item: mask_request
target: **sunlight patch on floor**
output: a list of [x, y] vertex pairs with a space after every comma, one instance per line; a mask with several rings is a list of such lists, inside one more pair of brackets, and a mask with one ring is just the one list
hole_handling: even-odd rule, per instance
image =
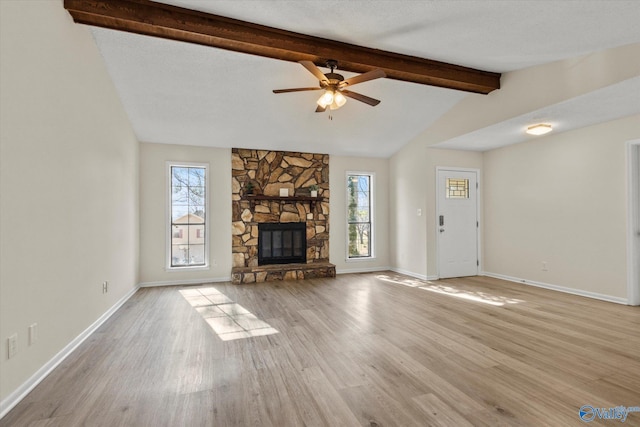
[[385, 282], [426, 290], [432, 292], [467, 300], [495, 306], [503, 306], [509, 304], [515, 304], [523, 302], [523, 300], [493, 295], [485, 292], [464, 290], [430, 281], [398, 275], [388, 274], [377, 274], [376, 278]]
[[507, 304], [515, 304], [525, 302], [522, 300], [489, 294], [485, 292], [475, 291], [469, 291], [455, 288], [450, 286], [440, 285], [429, 282], [428, 285], [419, 287], [419, 289], [425, 290], [454, 297], [471, 301], [478, 302], [495, 306], [503, 306]]
[[195, 309], [204, 319], [218, 336], [224, 341], [254, 337], [275, 334], [280, 332], [267, 323], [259, 319], [248, 310], [233, 301], [216, 289], [212, 287], [205, 288], [196, 288], [184, 289], [179, 291], [182, 295]]
[[383, 274], [379, 274], [375, 277], [386, 282], [398, 284], [411, 287], [419, 287], [424, 285], [426, 281], [407, 277], [394, 277], [389, 275]]

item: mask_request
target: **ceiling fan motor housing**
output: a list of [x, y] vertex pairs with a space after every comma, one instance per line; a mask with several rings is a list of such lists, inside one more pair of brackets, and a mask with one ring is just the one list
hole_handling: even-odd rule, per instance
[[326, 73], [325, 75], [331, 84], [337, 84], [344, 80], [344, 77], [341, 75], [336, 73], [330, 72], [331, 73]]

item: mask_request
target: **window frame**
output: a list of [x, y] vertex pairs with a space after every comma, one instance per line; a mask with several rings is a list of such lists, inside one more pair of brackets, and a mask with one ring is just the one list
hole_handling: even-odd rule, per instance
[[[165, 271], [183, 271], [210, 270], [210, 265], [209, 255], [210, 251], [210, 209], [209, 194], [210, 182], [209, 163], [189, 162], [167, 161], [165, 169], [166, 184], [165, 191]], [[172, 238], [173, 234], [172, 225], [172, 167], [202, 168], [205, 169], [205, 179], [204, 204], [205, 208], [204, 229], [205, 236], [204, 241], [204, 265], [194, 265], [172, 266]]]
[[[345, 183], [345, 222], [346, 226], [345, 233], [345, 247], [346, 251], [345, 262], [351, 262], [368, 261], [376, 259], [375, 246], [375, 239], [376, 235], [375, 230], [375, 189], [376, 183], [375, 172], [369, 171], [346, 171], [344, 185]], [[350, 176], [369, 176], [369, 223], [370, 227], [369, 246], [370, 252], [369, 256], [362, 256], [352, 257], [349, 252], [349, 227], [350, 223], [348, 214], [349, 206], [349, 197], [348, 186]]]

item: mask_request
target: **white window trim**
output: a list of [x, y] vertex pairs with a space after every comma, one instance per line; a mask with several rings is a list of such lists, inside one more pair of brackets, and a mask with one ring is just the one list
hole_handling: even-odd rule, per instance
[[[345, 261], [349, 263], [360, 262], [369, 262], [376, 259], [376, 250], [375, 213], [375, 202], [376, 180], [375, 172], [369, 171], [346, 171], [345, 176], [345, 180], [343, 181], [345, 192], [345, 207], [344, 218], [346, 227], [345, 230]], [[349, 257], [349, 235], [348, 230], [349, 226], [348, 217], [348, 212], [349, 196], [346, 185], [350, 175], [366, 175], [370, 177], [370, 221], [371, 225], [370, 248], [370, 256], [353, 258]]]
[[[165, 188], [165, 271], [171, 272], [182, 271], [187, 271], [210, 270], [209, 254], [210, 248], [210, 240], [209, 225], [211, 220], [210, 215], [210, 209], [209, 192], [210, 184], [209, 163], [186, 162], [168, 161], [167, 160], [165, 170], [166, 183]], [[205, 234], [206, 238], [204, 252], [205, 265], [172, 267], [171, 264], [171, 215], [172, 201], [171, 194], [172, 182], [171, 167], [193, 167], [204, 168], [206, 173], [205, 188], [205, 205], [206, 209], [205, 216]]]

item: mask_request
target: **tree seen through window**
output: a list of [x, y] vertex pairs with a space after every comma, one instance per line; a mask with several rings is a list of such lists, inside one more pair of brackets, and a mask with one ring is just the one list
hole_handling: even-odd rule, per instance
[[355, 258], [372, 257], [372, 247], [371, 199], [371, 175], [347, 175], [347, 195], [348, 199], [347, 214], [348, 236], [348, 258]]

